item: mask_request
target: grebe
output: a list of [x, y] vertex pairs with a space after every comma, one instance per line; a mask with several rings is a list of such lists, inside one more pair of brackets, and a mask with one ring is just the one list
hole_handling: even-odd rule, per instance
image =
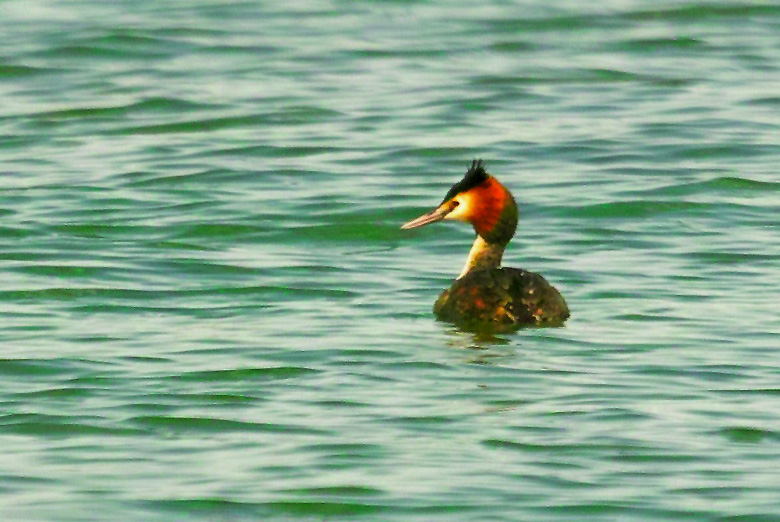
[[446, 219], [464, 221], [472, 224], [477, 234], [463, 270], [450, 288], [442, 292], [432, 309], [439, 319], [470, 329], [511, 330], [524, 325], [561, 325], [570, 315], [567, 305], [561, 294], [540, 275], [526, 270], [501, 266], [502, 256], [517, 227], [518, 211], [514, 198], [507, 189], [485, 170], [481, 160], [474, 160], [465, 177], [451, 188], [437, 208], [403, 225], [401, 229], [412, 229]]

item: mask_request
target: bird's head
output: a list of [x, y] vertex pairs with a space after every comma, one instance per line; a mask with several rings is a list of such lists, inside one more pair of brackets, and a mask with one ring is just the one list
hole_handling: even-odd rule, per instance
[[481, 160], [474, 160], [471, 166], [462, 180], [452, 186], [439, 206], [433, 210], [403, 225], [401, 229], [410, 229], [419, 227], [446, 219], [463, 221], [471, 223], [477, 233], [488, 243], [506, 244], [510, 241], [516, 229], [518, 216], [517, 206], [510, 192], [492, 176], [485, 171]]

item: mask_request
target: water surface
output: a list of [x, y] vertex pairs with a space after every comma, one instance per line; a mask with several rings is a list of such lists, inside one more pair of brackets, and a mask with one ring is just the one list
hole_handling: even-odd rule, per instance
[[[0, 18], [0, 343], [0, 513], [5, 521], [165, 520], [656, 521], [775, 520], [780, 509], [780, 356], [778, 352], [780, 101], [780, 9], [768, 3], [655, 1], [481, 3], [457, 8], [443, 2], [224, 2], [197, 0], [166, 2], [4, 1]], [[443, 224], [405, 233], [399, 226], [437, 203], [477, 156], [513, 191], [521, 210], [521, 223], [505, 263], [542, 273], [565, 294], [573, 313], [565, 328], [530, 329], [494, 338], [475, 337], [432, 319], [431, 304], [459, 271], [474, 233], [463, 225]]]

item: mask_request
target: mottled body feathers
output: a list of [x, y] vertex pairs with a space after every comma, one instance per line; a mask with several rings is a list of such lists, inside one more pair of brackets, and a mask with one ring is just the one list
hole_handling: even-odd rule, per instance
[[569, 309], [561, 294], [539, 274], [516, 268], [503, 267], [471, 272], [456, 280], [450, 288], [442, 292], [435, 304], [433, 310], [436, 316], [441, 320], [454, 323], [467, 329], [490, 329], [498, 331], [509, 331], [526, 325], [560, 325], [569, 317]]

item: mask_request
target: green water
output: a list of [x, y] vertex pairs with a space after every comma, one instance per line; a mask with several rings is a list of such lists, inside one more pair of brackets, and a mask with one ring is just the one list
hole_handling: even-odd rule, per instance
[[[0, 504], [3, 521], [333, 521], [780, 521], [780, 177], [780, 7], [768, 3], [695, 1], [483, 2], [460, 5], [435, 1], [175, 2], [14, 0], [0, 3]], [[544, 274], [567, 298], [573, 315], [564, 328], [527, 330], [496, 338], [477, 338], [434, 320], [430, 306], [461, 268], [474, 233], [453, 223], [402, 232], [399, 225], [437, 204], [476, 156], [515, 193], [522, 220], [505, 262]]]

